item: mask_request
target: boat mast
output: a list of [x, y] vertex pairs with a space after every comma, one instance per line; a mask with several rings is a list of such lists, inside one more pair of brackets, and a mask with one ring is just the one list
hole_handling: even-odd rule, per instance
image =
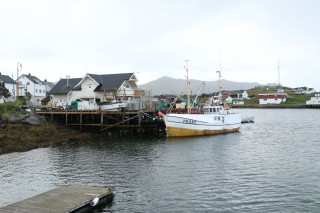
[[220, 45], [219, 56], [220, 54], [219, 61], [219, 70], [215, 72], [218, 73], [218, 97], [220, 102], [222, 103], [222, 97], [221, 88], [222, 90], [221, 84], [221, 80], [220, 82], [221, 78], [222, 69], [221, 56], [221, 47]]
[[222, 101], [221, 86], [220, 80], [221, 78], [221, 72], [223, 71], [220, 70], [215, 72], [218, 73], [218, 97], [219, 101], [223, 102]]
[[190, 104], [190, 84], [188, 76], [188, 61], [190, 60], [185, 60], [186, 64], [185, 66], [186, 72], [186, 78], [187, 82], [186, 80], [187, 88], [187, 113], [189, 114], [191, 113]]

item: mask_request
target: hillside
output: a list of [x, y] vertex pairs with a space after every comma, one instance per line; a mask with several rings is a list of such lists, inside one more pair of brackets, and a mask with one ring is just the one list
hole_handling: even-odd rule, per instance
[[[139, 87], [143, 89], [152, 91], [152, 95], [171, 94], [185, 94], [186, 88], [186, 79], [177, 79], [165, 76], [153, 81], [148, 83], [139, 85]], [[245, 90], [253, 88], [262, 84], [254, 82], [235, 82], [222, 79], [221, 84], [223, 90]], [[217, 81], [206, 81], [205, 86], [201, 89], [200, 93], [211, 93], [217, 91]], [[202, 81], [190, 79], [190, 92], [194, 95], [198, 93], [201, 86]]]

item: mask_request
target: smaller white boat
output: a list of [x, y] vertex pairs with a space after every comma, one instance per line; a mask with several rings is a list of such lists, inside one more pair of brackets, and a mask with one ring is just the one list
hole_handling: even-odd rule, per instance
[[243, 116], [241, 119], [241, 123], [254, 123], [254, 117], [252, 116]]
[[99, 107], [101, 111], [120, 111], [124, 109], [127, 105], [127, 103], [125, 102], [120, 102], [114, 101], [116, 102], [112, 101], [114, 102], [102, 102], [98, 103]]

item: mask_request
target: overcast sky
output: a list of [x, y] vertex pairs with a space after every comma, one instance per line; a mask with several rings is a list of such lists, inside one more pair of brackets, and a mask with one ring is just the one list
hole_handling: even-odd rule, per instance
[[41, 79], [55, 82], [69, 74], [71, 78], [82, 77], [87, 73], [103, 74], [135, 72], [139, 80], [138, 84], [143, 84], [161, 77], [185, 78], [184, 60], [189, 59], [189, 78], [199, 80], [214, 81], [218, 78], [216, 71], [222, 69], [222, 79], [241, 82], [278, 83], [278, 63], [280, 67], [280, 81], [282, 85], [291, 87], [306, 86], [320, 90], [320, 0], [100, 0], [74, 0], [55, 0], [51, 1], [39, 0], [0, 0], [0, 72], [15, 79], [17, 75], [16, 69], [18, 61], [24, 64], [19, 75], [31, 73]]

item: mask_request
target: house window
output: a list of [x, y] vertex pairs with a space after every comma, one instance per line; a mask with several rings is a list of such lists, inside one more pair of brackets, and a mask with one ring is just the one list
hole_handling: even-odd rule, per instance
[[39, 93], [41, 93], [42, 92], [40, 88]]
[[38, 90], [38, 89], [36, 89], [35, 91], [37, 94]]

